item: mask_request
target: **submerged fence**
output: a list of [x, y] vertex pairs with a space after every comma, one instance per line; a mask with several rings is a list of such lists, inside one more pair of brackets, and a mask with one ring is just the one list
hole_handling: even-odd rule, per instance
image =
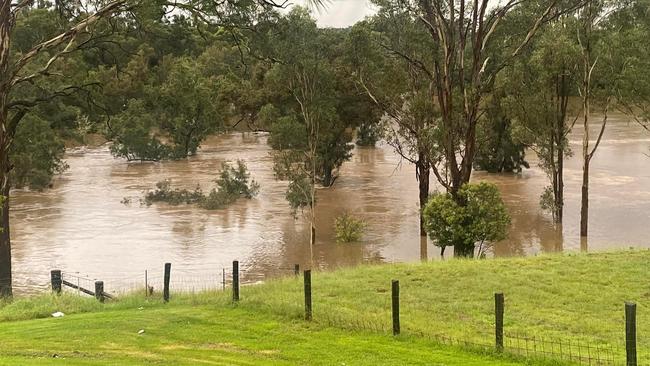
[[[502, 353], [529, 358], [552, 361], [565, 361], [578, 364], [612, 366], [638, 366], [637, 341], [636, 303], [624, 302], [625, 332], [620, 334], [625, 346], [620, 348], [612, 345], [592, 344], [565, 339], [553, 339], [505, 331], [504, 321], [507, 317], [507, 305], [505, 293], [494, 293], [494, 331], [490, 342], [488, 334], [482, 334], [481, 341], [471, 338], [463, 339], [442, 334], [435, 334], [415, 329], [406, 329], [407, 333], [443, 344], [483, 351]], [[292, 273], [297, 279], [302, 277], [304, 301], [304, 319], [308, 321], [317, 320], [336, 327], [385, 333], [397, 336], [403, 333], [402, 320], [403, 315], [400, 309], [400, 280], [390, 280], [390, 304], [391, 322], [375, 321], [360, 317], [353, 319], [338, 316], [336, 312], [317, 313], [314, 318], [313, 306], [311, 270], [304, 270], [301, 277], [300, 267], [297, 263], [294, 267], [283, 269], [285, 274]], [[51, 270], [51, 288], [56, 293], [61, 293], [64, 287], [92, 296], [102, 302], [119, 298], [104, 291], [104, 282], [57, 270]], [[238, 303], [242, 297], [240, 262], [233, 261], [231, 271], [222, 270], [218, 275], [205, 277], [179, 282], [183, 284], [193, 283], [192, 290], [226, 289], [230, 287], [233, 302]], [[161, 292], [164, 301], [169, 302], [173, 280], [171, 263], [165, 263], [163, 272], [154, 275], [148, 271], [144, 271], [144, 280], [145, 296], [152, 296], [154, 291]], [[94, 291], [89, 289], [85, 284], [94, 282]], [[204, 286], [195, 286], [200, 282]]]

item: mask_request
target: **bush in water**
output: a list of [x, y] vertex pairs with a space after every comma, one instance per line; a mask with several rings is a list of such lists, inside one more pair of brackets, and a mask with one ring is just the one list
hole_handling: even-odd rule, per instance
[[233, 202], [241, 197], [251, 199], [259, 192], [259, 184], [253, 180], [250, 179], [250, 175], [244, 162], [238, 159], [236, 167], [232, 167], [224, 162], [220, 173], [220, 177], [216, 180], [217, 188], [213, 188], [206, 196], [198, 185], [193, 191], [178, 188], [172, 189], [170, 180], [165, 180], [157, 183], [154, 191], [147, 192], [143, 200], [146, 205], [150, 205], [156, 202], [165, 202], [172, 205], [187, 204], [197, 204], [201, 207], [210, 210], [222, 208]]
[[356, 218], [348, 213], [345, 213], [335, 219], [335, 225], [336, 241], [340, 243], [343, 242], [347, 243], [359, 241], [362, 237], [365, 229], [367, 225], [362, 219]]

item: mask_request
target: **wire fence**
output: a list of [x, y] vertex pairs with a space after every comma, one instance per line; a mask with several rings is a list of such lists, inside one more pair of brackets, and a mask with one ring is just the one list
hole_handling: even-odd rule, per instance
[[[436, 343], [467, 348], [485, 352], [504, 352], [512, 356], [554, 362], [563, 362], [571, 364], [614, 366], [635, 366], [643, 363], [630, 363], [626, 358], [629, 348], [625, 344], [629, 341], [623, 328], [607, 341], [579, 341], [575, 339], [534, 336], [516, 332], [502, 332], [502, 343], [500, 347], [495, 332], [472, 331], [465, 336], [434, 333], [408, 323], [401, 329], [404, 333], [435, 341]], [[239, 278], [246, 274], [246, 270], [239, 270], [236, 277], [232, 269], [223, 268], [212, 273], [195, 274], [190, 271], [176, 271], [173, 276], [159, 271], [144, 270], [141, 275], [127, 275], [103, 278], [103, 290], [107, 296], [131, 295], [136, 291], [142, 291], [143, 296], [159, 295], [164, 293], [166, 276], [168, 279], [167, 288], [173, 288], [175, 292], [196, 293], [210, 291], [232, 291], [242, 285], [249, 285], [261, 282], [250, 275], [246, 283], [240, 282]], [[361, 317], [349, 312], [336, 311], [331, 305], [322, 307], [313, 321], [342, 329], [367, 331], [384, 334], [394, 333], [394, 324], [387, 315], [391, 308], [391, 296], [384, 296], [385, 300], [376, 313], [366, 313]], [[95, 289], [96, 282], [100, 280], [77, 272], [61, 272], [62, 280], [77, 287], [63, 286], [66, 292], [76, 293], [81, 296]], [[278, 276], [302, 278], [297, 266], [278, 268]], [[424, 311], [420, 308], [410, 307], [407, 301], [401, 313], [406, 320], [410, 315]], [[299, 310], [302, 304], [296, 303], [295, 298], [282, 299], [286, 309]], [[612, 338], [619, 338], [623, 341], [614, 344], [610, 343]], [[390, 290], [377, 289], [377, 293], [386, 293], [390, 295]], [[587, 339], [589, 335], [575, 337], [579, 339]], [[636, 334], [634, 344], [636, 358]], [[311, 283], [309, 293], [311, 300]], [[311, 305], [309, 319], [311, 319]]]

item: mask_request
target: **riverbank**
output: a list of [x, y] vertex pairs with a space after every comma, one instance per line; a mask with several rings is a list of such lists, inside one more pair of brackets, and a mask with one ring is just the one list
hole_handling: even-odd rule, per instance
[[[73, 295], [49, 296], [19, 300], [0, 308], [0, 356], [0, 364], [40, 364], [41, 358], [60, 354], [75, 360], [64, 364], [124, 364], [151, 355], [171, 364], [191, 364], [190, 358], [225, 357], [210, 362], [225, 363], [319, 364], [309, 357], [314, 357], [324, 364], [341, 364], [349, 354], [348, 364], [414, 364], [421, 363], [464, 364], [490, 364], [475, 353], [438, 344], [451, 340], [481, 344], [493, 344], [494, 292], [505, 293], [505, 320], [506, 348], [515, 346], [507, 340], [535, 339], [543, 346], [542, 339], [565, 342], [563, 352], [567, 352], [567, 343], [584, 348], [572, 351], [618, 361], [624, 360], [624, 301], [636, 301], [639, 361], [643, 365], [650, 357], [650, 283], [648, 276], [650, 250], [593, 254], [573, 254], [490, 260], [454, 260], [425, 263], [367, 266], [313, 274], [313, 322], [302, 322], [302, 280], [294, 278], [276, 280], [261, 285], [241, 287], [241, 302], [233, 307], [228, 293], [172, 294], [171, 303], [165, 304], [157, 297], [145, 299], [136, 294], [102, 305], [92, 299], [81, 299]], [[400, 279], [402, 334], [396, 341], [388, 333], [390, 326], [390, 279]], [[53, 311], [64, 311], [66, 317], [22, 321], [18, 320], [50, 316]], [[516, 361], [499, 359], [496, 365]]]

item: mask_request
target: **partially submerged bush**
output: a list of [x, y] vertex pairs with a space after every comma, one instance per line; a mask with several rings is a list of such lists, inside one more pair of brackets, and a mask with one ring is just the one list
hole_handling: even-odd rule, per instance
[[170, 180], [161, 181], [156, 184], [156, 190], [148, 192], [145, 196], [144, 201], [145, 205], [150, 205], [156, 202], [165, 202], [172, 205], [187, 204], [198, 204], [200, 207], [211, 210], [222, 208], [235, 201], [241, 197], [249, 199], [254, 197], [259, 192], [259, 184], [253, 180], [250, 179], [250, 175], [244, 162], [238, 159], [236, 168], [230, 166], [224, 162], [220, 173], [220, 177], [216, 180], [217, 188], [213, 188], [206, 196], [198, 185], [193, 191], [178, 188], [172, 189]]
[[336, 241], [340, 243], [342, 242], [346, 243], [359, 241], [363, 236], [365, 229], [367, 225], [362, 219], [357, 218], [353, 216], [348, 213], [345, 213], [335, 219], [335, 225]]
[[436, 193], [432, 194], [423, 212], [425, 226], [435, 245], [441, 247], [443, 254], [445, 246], [454, 246], [454, 256], [474, 257], [475, 245], [479, 244], [479, 257], [481, 257], [486, 249], [495, 242], [506, 238], [511, 220], [497, 186], [491, 183], [482, 182], [463, 185], [455, 198], [449, 193]]

